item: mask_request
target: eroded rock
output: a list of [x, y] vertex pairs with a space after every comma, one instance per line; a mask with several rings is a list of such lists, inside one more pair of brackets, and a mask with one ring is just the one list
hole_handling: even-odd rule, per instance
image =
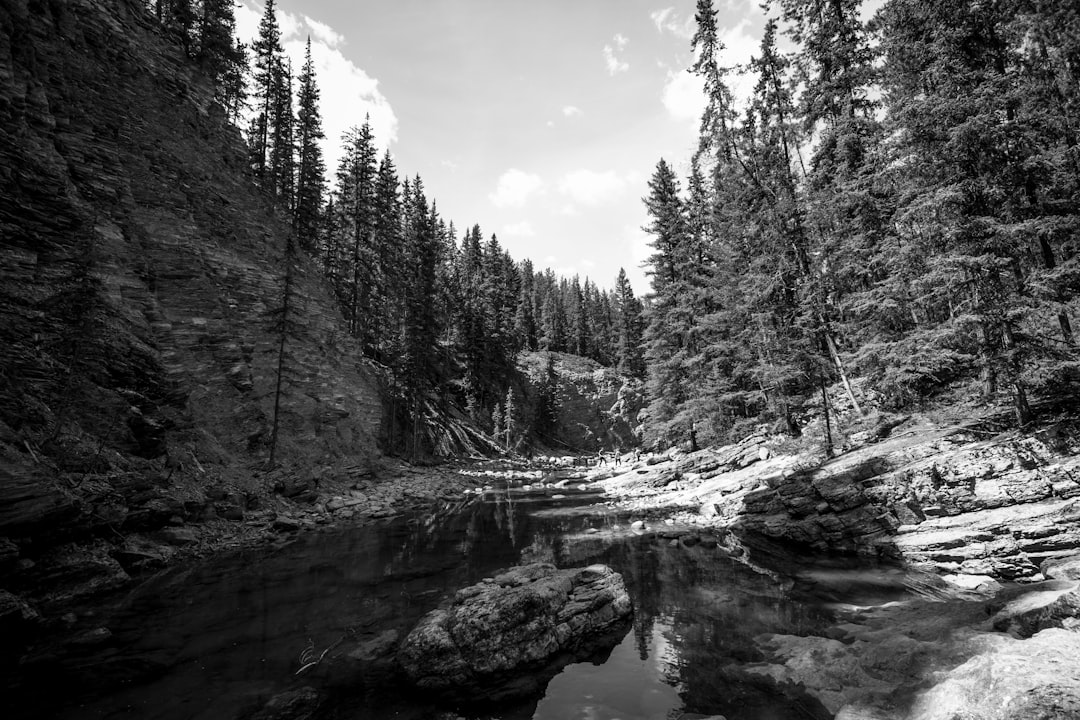
[[475, 700], [482, 697], [495, 701], [536, 692], [538, 685], [528, 674], [594, 650], [593, 642], [619, 627], [631, 611], [631, 603], [621, 576], [603, 564], [561, 571], [549, 564], [540, 563], [519, 567], [459, 591], [449, 605], [428, 613], [404, 640], [397, 656], [408, 677], [419, 687], [447, 697]]
[[1000, 635], [988, 635], [984, 640], [984, 651], [947, 673], [942, 681], [918, 698], [910, 714], [911, 720], [954, 720], [958, 718], [977, 718], [981, 720], [1075, 720], [1080, 714], [1080, 634], [1060, 629], [1046, 629], [1024, 641]]

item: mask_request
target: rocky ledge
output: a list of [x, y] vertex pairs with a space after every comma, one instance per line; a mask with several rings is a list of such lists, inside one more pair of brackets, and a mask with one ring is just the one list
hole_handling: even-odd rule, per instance
[[497, 702], [536, 693], [564, 664], [613, 648], [626, 626], [622, 621], [631, 614], [631, 603], [621, 576], [605, 565], [559, 570], [550, 564], [538, 563], [510, 569], [499, 575], [458, 591], [450, 603], [427, 614], [405, 639], [398, 651], [398, 661], [415, 686], [443, 697], [457, 700]]
[[1064, 421], [1031, 431], [997, 432], [990, 417], [946, 428], [906, 418], [882, 418], [842, 455], [828, 460], [812, 451], [783, 452], [791, 440], [759, 433], [731, 446], [643, 458], [598, 471], [593, 476], [625, 508], [646, 515], [665, 515], [691, 525], [720, 527], [787, 540], [819, 550], [843, 550], [903, 560], [949, 574], [1040, 581], [1040, 564], [1080, 550], [1080, 429], [1075, 421]]

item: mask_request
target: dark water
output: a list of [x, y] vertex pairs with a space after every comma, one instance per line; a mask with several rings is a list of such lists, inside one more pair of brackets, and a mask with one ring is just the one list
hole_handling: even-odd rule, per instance
[[[878, 573], [776, 562], [780, 570], [766, 571], [732, 559], [722, 548], [686, 545], [654, 533], [634, 534], [589, 492], [570, 490], [501, 490], [419, 517], [401, 518], [379, 526], [305, 535], [286, 546], [239, 553], [197, 566], [170, 570], [79, 623], [89, 628], [107, 627], [113, 635], [107, 642], [36, 659], [23, 669], [8, 697], [9, 717], [197, 719], [245, 717], [277, 693], [309, 684], [325, 696], [320, 718], [577, 718], [593, 720], [675, 718], [686, 712], [724, 715], [730, 720], [770, 720], [831, 717], [818, 702], [793, 686], [782, 686], [750, 669], [763, 659], [754, 638], [762, 633], [815, 634], [831, 625], [833, 603], [877, 601], [900, 593]], [[608, 655], [565, 667], [548, 685], [545, 694], [516, 706], [484, 711], [440, 707], [411, 693], [392, 675], [359, 673], [344, 653], [392, 629], [404, 636], [420, 616], [454, 591], [512, 564], [540, 560], [566, 567], [603, 560], [622, 573], [634, 600], [634, 624]], [[297, 678], [301, 655], [310, 645], [316, 653], [331, 648], [319, 666]]]

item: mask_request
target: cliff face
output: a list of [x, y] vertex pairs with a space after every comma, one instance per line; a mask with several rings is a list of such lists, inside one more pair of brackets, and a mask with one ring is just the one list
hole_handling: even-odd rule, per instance
[[537, 440], [553, 449], [567, 448], [573, 451], [587, 453], [631, 448], [640, 443], [637, 431], [638, 414], [645, 402], [640, 386], [629, 383], [614, 370], [587, 358], [562, 353], [526, 352], [518, 358], [518, 367], [524, 382], [524, 393], [527, 404], [526, 417], [534, 417], [545, 380], [549, 354], [554, 374], [555, 422], [547, 433], [538, 434]]
[[[185, 513], [182, 501], [204, 499], [208, 490], [259, 491], [252, 470], [267, 457], [278, 367], [286, 229], [251, 183], [243, 140], [212, 101], [212, 89], [152, 21], [139, 0], [0, 0], [0, 500], [0, 536], [25, 537], [70, 526], [127, 529]], [[277, 455], [304, 480], [347, 466], [363, 465], [375, 454], [382, 409], [376, 380], [366, 369], [314, 267], [302, 258], [296, 264]]]

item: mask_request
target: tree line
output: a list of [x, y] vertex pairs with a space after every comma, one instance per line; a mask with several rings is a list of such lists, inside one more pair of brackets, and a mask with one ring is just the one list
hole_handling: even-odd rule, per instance
[[[550, 379], [540, 385], [543, 397], [533, 398], [536, 417], [524, 420], [513, 394], [516, 355], [523, 350], [575, 353], [637, 377], [644, 377], [642, 303], [621, 270], [611, 290], [599, 288], [593, 281], [537, 270], [529, 260], [515, 261], [494, 235], [486, 236], [476, 223], [459, 235], [454, 223], [441, 216], [420, 175], [402, 178], [389, 151], [380, 152], [368, 118], [345, 134], [339, 163], [330, 176], [323, 156], [320, 93], [309, 42], [298, 74], [284, 52], [274, 0], [266, 0], [257, 36], [249, 48], [233, 40], [235, 24], [230, 0], [152, 0], [150, 7], [167, 31], [175, 34], [193, 61], [216, 52], [212, 73], [220, 100], [235, 121], [249, 116], [247, 135], [252, 176], [280, 213], [290, 218], [292, 231], [284, 255], [283, 303], [270, 313], [273, 331], [279, 335], [275, 408], [290, 386], [289, 342], [303, 342], [303, 328], [289, 317], [297, 311], [292, 268], [305, 255], [320, 269], [338, 302], [349, 331], [356, 338], [364, 357], [386, 369], [391, 405], [388, 442], [394, 450], [423, 453], [432, 441], [427, 432], [448, 403], [465, 409], [475, 422], [507, 445], [528, 426], [545, 433], [551, 421]], [[275, 409], [269, 452], [273, 455], [278, 421]], [[230, 42], [208, 39], [229, 36]]]
[[[888, 0], [869, 21], [862, 20], [860, 0], [773, 0], [764, 5], [768, 18], [759, 51], [738, 68], [724, 67], [713, 0], [697, 0], [693, 73], [702, 80], [705, 96], [698, 146], [683, 178], [663, 159], [655, 166], [646, 197], [653, 251], [647, 265], [653, 291], [643, 336], [648, 378], [648, 435], [654, 439], [685, 437], [692, 423], [705, 439], [717, 439], [746, 424], [767, 421], [796, 433], [808, 413], [830, 415], [829, 386], [841, 388], [855, 412], [871, 391], [888, 408], [923, 401], [955, 383], [974, 383], [986, 400], [1008, 399], [1020, 425], [1032, 419], [1031, 396], [1075, 391], [1079, 379], [1073, 321], [1080, 284], [1080, 5], [1039, 0], [944, 3], [927, 0]], [[747, 102], [737, 102], [731, 89], [735, 72], [749, 73], [756, 83]], [[788, 34], [793, 51], [778, 48], [780, 32]]]

